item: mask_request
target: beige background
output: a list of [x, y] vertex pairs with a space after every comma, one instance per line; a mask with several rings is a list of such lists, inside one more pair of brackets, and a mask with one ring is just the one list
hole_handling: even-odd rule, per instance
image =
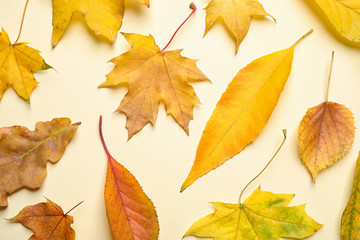
[[[39, 191], [22, 190], [10, 196], [8, 208], [0, 211], [0, 239], [5, 240], [27, 239], [31, 235], [30, 231], [18, 224], [12, 224], [1, 219], [15, 216], [23, 207], [43, 201], [45, 196], [60, 205], [66, 211], [82, 200], [86, 201], [70, 214], [75, 218], [74, 227], [78, 240], [112, 239], [105, 212], [103, 197], [106, 166], [106, 158], [98, 134], [98, 118], [101, 113], [104, 119], [104, 134], [109, 148], [113, 156], [133, 173], [155, 205], [159, 216], [161, 240], [180, 239], [193, 222], [213, 211], [210, 201], [236, 202], [241, 191], [248, 181], [263, 168], [282, 140], [281, 129], [286, 128], [288, 132], [288, 140], [275, 160], [259, 179], [254, 182], [245, 193], [245, 198], [261, 184], [262, 189], [276, 193], [296, 193], [291, 205], [306, 204], [306, 212], [325, 227], [308, 239], [339, 240], [341, 216], [350, 195], [356, 160], [360, 147], [358, 131], [352, 150], [338, 164], [319, 174], [315, 185], [299, 159], [297, 151], [297, 128], [307, 109], [324, 101], [331, 51], [336, 51], [329, 99], [344, 104], [355, 114], [357, 128], [360, 115], [360, 100], [358, 93], [360, 86], [360, 50], [344, 44], [325, 23], [324, 19], [308, 0], [260, 0], [266, 10], [278, 20], [276, 24], [268, 17], [253, 20], [249, 32], [241, 44], [237, 56], [234, 50], [235, 43], [222, 25], [217, 23], [203, 39], [205, 23], [205, 7], [210, 0], [195, 0], [199, 10], [178, 33], [168, 50], [183, 48], [183, 55], [190, 58], [199, 59], [197, 65], [213, 82], [192, 84], [202, 103], [194, 108], [194, 119], [190, 124], [190, 136], [186, 135], [173, 119], [166, 115], [162, 105], [155, 126], [148, 125], [128, 142], [124, 114], [112, 114], [126, 93], [126, 89], [98, 89], [97, 86], [105, 80], [105, 75], [114, 67], [108, 60], [128, 50], [129, 46], [121, 34], [113, 45], [95, 38], [80, 16], [75, 19], [56, 48], [51, 49], [51, 0], [30, 0], [20, 42], [30, 42], [30, 46], [40, 50], [46, 61], [56, 69], [34, 74], [40, 83], [31, 95], [31, 106], [24, 102], [9, 88], [0, 103], [0, 126], [24, 125], [33, 130], [35, 122], [50, 120], [55, 117], [68, 116], [73, 122], [82, 121], [77, 133], [60, 161], [56, 165], [48, 164], [48, 175]], [[256, 58], [290, 46], [312, 27], [315, 32], [296, 46], [292, 72], [278, 103], [267, 125], [255, 141], [242, 152], [216, 170], [201, 178], [180, 195], [179, 190], [193, 163], [197, 146], [205, 125], [222, 93], [238, 71]], [[152, 0], [150, 9], [131, 3], [126, 10], [121, 31], [153, 35], [161, 48], [166, 44], [177, 27], [190, 12], [188, 6], [191, 1], [167, 0]], [[6, 30], [13, 42], [17, 35], [25, 0], [13, 1], [0, 0], [0, 26]]]

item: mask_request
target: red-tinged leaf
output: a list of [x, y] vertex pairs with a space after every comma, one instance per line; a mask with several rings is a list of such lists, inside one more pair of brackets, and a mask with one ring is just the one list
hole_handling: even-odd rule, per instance
[[101, 130], [102, 118], [100, 117], [99, 127], [100, 135], [103, 145], [108, 157], [107, 171], [105, 189], [105, 202], [107, 215], [114, 240], [153, 240], [158, 239], [159, 227], [157, 216], [155, 208], [152, 202], [144, 192], [140, 185], [133, 175], [123, 166], [114, 159], [110, 154], [106, 146]]

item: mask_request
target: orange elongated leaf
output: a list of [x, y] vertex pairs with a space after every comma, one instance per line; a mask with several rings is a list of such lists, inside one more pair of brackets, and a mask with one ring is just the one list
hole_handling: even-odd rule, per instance
[[159, 227], [157, 216], [155, 208], [152, 202], [143, 191], [140, 185], [133, 175], [123, 166], [114, 159], [110, 154], [106, 146], [101, 130], [102, 118], [100, 117], [99, 127], [100, 135], [104, 148], [108, 157], [107, 171], [106, 178], [105, 190], [104, 194], [105, 198], [106, 211], [112, 233], [115, 240], [154, 240], [158, 239]]
[[323, 226], [313, 220], [305, 211], [305, 205], [294, 206], [290, 207], [287, 206], [294, 196], [293, 194], [277, 194], [263, 191], [259, 188], [253, 192], [249, 198], [244, 201], [244, 203], [236, 204], [217, 202], [212, 203], [216, 210], [214, 213], [208, 215], [194, 223], [186, 233], [185, 236], [195, 236], [203, 238], [212, 238], [216, 240], [270, 240], [279, 240], [281, 237], [286, 238], [303, 239], [313, 234]]
[[124, 84], [128, 84], [128, 92], [117, 109], [115, 111], [125, 113], [127, 117], [126, 127], [128, 130], [128, 135], [129, 139], [149, 122], [154, 126], [157, 116], [160, 102], [164, 102], [167, 113], [171, 115], [185, 131], [189, 135], [189, 121], [193, 119], [193, 106], [200, 102], [193, 89], [188, 83], [192, 81], [208, 81], [208, 78], [197, 68], [194, 60], [184, 57], [180, 55], [181, 50], [167, 51], [162, 51], [155, 43], [154, 39], [151, 35], [147, 36], [136, 34], [128, 34], [122, 33], [131, 46], [129, 51], [111, 60], [116, 66], [113, 71], [108, 74], [105, 82], [100, 85], [100, 87], [118, 87]]
[[[351, 149], [354, 137], [355, 128], [353, 115], [349, 109], [344, 105], [328, 101], [328, 94], [329, 86], [328, 84], [326, 97], [326, 101], [316, 106], [309, 109], [301, 121], [298, 131], [298, 142], [300, 157], [303, 162], [312, 176], [314, 182], [315, 181], [317, 174], [321, 171], [331, 166], [340, 159]], [[333, 51], [329, 79], [330, 84], [331, 71], [332, 67], [334, 53]]]
[[181, 188], [181, 192], [189, 186], [197, 179], [206, 174], [237, 154], [241, 151], [256, 138], [268, 121], [272, 112], [276, 105], [290, 73], [291, 69], [295, 43], [292, 46], [286, 49], [269, 54], [253, 61], [240, 71], [230, 83], [217, 104], [215, 109], [212, 115], [208, 121], [198, 146], [194, 163], [190, 171]]
[[341, 221], [341, 240], [345, 240], [360, 239], [360, 204], [359, 200], [360, 192], [360, 154], [357, 160], [355, 173], [352, 191], [349, 201], [343, 213]]
[[69, 118], [56, 118], [51, 121], [37, 123], [34, 132], [21, 126], [4, 127], [0, 129], [0, 207], [5, 207], [8, 205], [7, 196], [21, 188], [25, 187], [31, 189], [36, 189], [40, 187], [47, 174], [46, 167], [46, 162], [56, 163], [61, 157], [64, 152], [66, 147], [76, 132], [79, 123], [72, 124]]
[[44, 70], [51, 68], [40, 55], [38, 50], [32, 48], [27, 46], [27, 43], [19, 43], [11, 44], [9, 37], [6, 31], [2, 30], [0, 33], [0, 101], [2, 98], [4, 93], [7, 88], [12, 87], [20, 97], [27, 101], [31, 100], [30, 99], [30, 95], [32, 91], [38, 83], [34, 77], [33, 72]]
[[237, 51], [241, 42], [247, 33], [250, 25], [251, 20], [253, 16], [268, 16], [273, 17], [266, 12], [261, 4], [256, 0], [212, 0], [205, 9], [206, 11], [206, 26], [204, 35], [206, 35], [212, 26], [220, 19], [222, 19], [230, 31], [236, 39], [236, 51]]
[[80, 203], [64, 214], [62, 208], [55, 203], [48, 199], [47, 198], [47, 202], [39, 203], [35, 205], [26, 207], [22, 210], [14, 217], [8, 220], [15, 223], [20, 223], [24, 226], [32, 230], [35, 233], [28, 240], [75, 240], [75, 232], [70, 226], [73, 222], [73, 217], [68, 215], [73, 209], [77, 207]]
[[[71, 21], [73, 15], [76, 11], [82, 13], [88, 26], [97, 35], [101, 35], [113, 42], [115, 41], [118, 32], [121, 26], [125, 7], [124, 0], [104, 0], [100, 1], [96, 0], [84, 0], [80, 1], [76, 0], [52, 0], [53, 8], [53, 21], [52, 46], [55, 47], [61, 39]], [[149, 7], [150, 3], [150, 0], [138, 0], [138, 2]]]

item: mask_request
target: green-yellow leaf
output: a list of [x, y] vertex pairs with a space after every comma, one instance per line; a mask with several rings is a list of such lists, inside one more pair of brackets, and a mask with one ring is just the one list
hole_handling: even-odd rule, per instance
[[287, 206], [294, 196], [293, 194], [276, 194], [269, 192], [265, 192], [258, 188], [251, 195], [243, 204], [234, 204], [218, 202], [212, 203], [217, 211], [208, 215], [194, 223], [184, 236], [208, 237], [217, 240], [278, 240], [280, 237], [302, 239], [311, 235], [321, 228], [322, 226], [305, 213], [305, 205], [289, 207]]
[[360, 42], [360, 0], [314, 0], [319, 5], [326, 15], [332, 24], [341, 35], [347, 39], [354, 42]]
[[360, 183], [360, 155], [359, 155], [356, 166], [356, 170], [353, 184], [352, 191], [348, 204], [343, 213], [341, 221], [341, 240], [351, 240], [360, 239]]
[[241, 70], [230, 83], [226, 91], [224, 92], [206, 126], [197, 149], [195, 160], [188, 176], [182, 186], [181, 191], [185, 190], [189, 186], [197, 179], [206, 174], [237, 154], [253, 141], [265, 126], [269, 119], [276, 105], [290, 73], [292, 64], [295, 43], [292, 46], [286, 49], [272, 53], [255, 60]]

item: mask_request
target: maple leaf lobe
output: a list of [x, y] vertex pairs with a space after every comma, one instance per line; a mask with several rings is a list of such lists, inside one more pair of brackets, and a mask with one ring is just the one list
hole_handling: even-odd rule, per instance
[[[89, 28], [94, 31], [95, 35], [100, 35], [108, 39], [109, 41], [114, 42], [117, 36], [117, 33], [121, 26], [125, 8], [124, 0], [104, 0], [100, 1], [88, 0], [81, 1], [75, 0], [52, 0], [53, 6], [53, 21], [52, 46], [55, 47], [63, 36], [71, 21], [73, 14], [80, 12], [84, 17]], [[138, 0], [139, 3], [149, 7], [150, 1], [148, 0]]]
[[196, 81], [209, 81], [207, 77], [196, 67], [196, 60], [187, 58], [180, 55], [181, 50], [166, 51], [162, 52], [151, 35], [147, 36], [136, 34], [127, 34], [123, 33], [123, 35], [131, 46], [129, 51], [111, 60], [115, 65], [114, 70], [107, 74], [107, 80], [98, 87], [118, 87], [126, 84], [128, 87], [128, 92], [117, 109], [115, 110], [126, 114], [127, 118], [126, 128], [128, 129], [129, 139], [149, 122], [154, 125], [157, 117], [160, 102], [164, 103], [167, 114], [171, 115], [185, 131], [188, 135], [189, 129], [189, 121], [193, 119], [193, 106], [200, 102], [189, 82]]

